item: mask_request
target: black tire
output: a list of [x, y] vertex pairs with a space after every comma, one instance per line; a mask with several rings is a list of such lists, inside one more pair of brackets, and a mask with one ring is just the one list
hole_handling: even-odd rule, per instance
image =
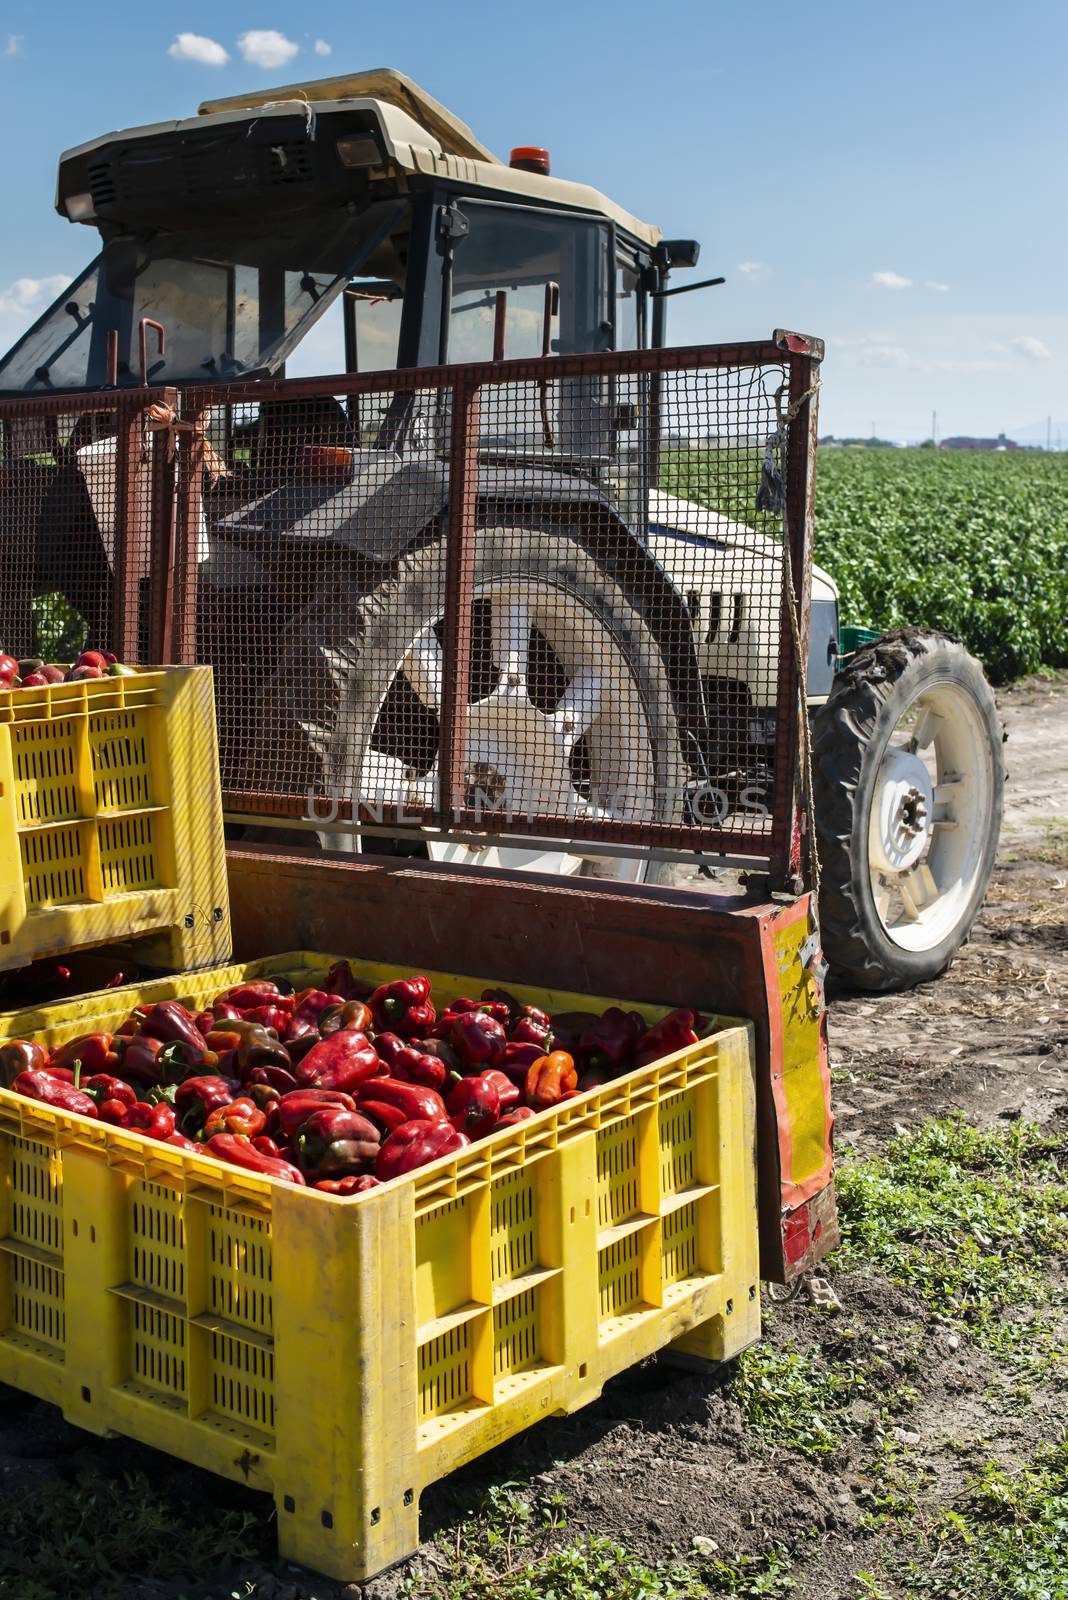
[[[952, 637], [912, 628], [886, 634], [863, 648], [836, 681], [827, 703], [812, 714], [814, 800], [821, 873], [819, 908], [823, 950], [834, 974], [852, 987], [873, 992], [907, 988], [936, 977], [948, 968], [982, 905], [996, 856], [1002, 814], [1004, 781], [1003, 732], [991, 689], [978, 662]], [[869, 868], [868, 822], [877, 777], [888, 742], [902, 716], [924, 687], [948, 680], [971, 697], [979, 714], [990, 759], [990, 800], [978, 876], [956, 923], [940, 943], [922, 951], [904, 949], [889, 936], [876, 910]]]
[[[394, 691], [398, 665], [409, 645], [444, 613], [445, 541], [437, 541], [399, 559], [385, 581], [370, 591], [341, 593], [333, 582], [290, 622], [278, 644], [279, 673], [262, 688], [252, 721], [269, 734], [251, 750], [244, 768], [250, 789], [272, 789], [284, 773], [289, 791], [350, 794], [360, 784], [347, 753], [365, 750], [374, 732], [386, 695]], [[668, 674], [652, 633], [635, 603], [590, 554], [561, 531], [542, 526], [481, 528], [475, 536], [474, 590], [498, 580], [521, 578], [567, 591], [611, 634], [637, 684], [650, 736], [657, 798], [655, 821], [680, 820], [686, 774]], [[419, 720], [427, 714], [415, 703], [400, 718], [415, 745], [434, 748], [437, 731]], [[661, 881], [657, 865], [645, 881]]]

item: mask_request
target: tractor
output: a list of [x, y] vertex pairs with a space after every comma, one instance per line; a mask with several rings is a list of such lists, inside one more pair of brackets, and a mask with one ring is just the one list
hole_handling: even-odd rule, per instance
[[[56, 200], [61, 216], [99, 231], [103, 250], [0, 362], [0, 398], [215, 385], [218, 399], [195, 425], [218, 474], [205, 488], [197, 531], [197, 657], [217, 665], [224, 774], [238, 790], [262, 789], [279, 763], [376, 800], [419, 807], [432, 783], [444, 680], [447, 401], [432, 390], [384, 389], [381, 397], [272, 399], [271, 382], [297, 367], [351, 374], [665, 347], [669, 298], [691, 287], [675, 275], [698, 265], [697, 242], [667, 239], [590, 186], [555, 176], [545, 149], [519, 146], [503, 163], [456, 117], [402, 74], [384, 69], [209, 102], [189, 119], [107, 134], [61, 156]], [[701, 459], [716, 443], [694, 433], [670, 384], [564, 381], [513, 385], [510, 404], [487, 408], [478, 423], [479, 477], [492, 487], [475, 543], [467, 775], [480, 792], [533, 784], [532, 808], [591, 816], [605, 793], [655, 771], [654, 821], [694, 818], [696, 790], [731, 812], [760, 805], [777, 769], [775, 685], [782, 547], [746, 496], [701, 504]], [[812, 569], [807, 688], [823, 946], [832, 967], [852, 985], [878, 990], [917, 984], [946, 969], [979, 911], [995, 859], [1004, 783], [1001, 727], [983, 669], [954, 638], [907, 628], [847, 651], [834, 576]], [[4, 628], [24, 631], [33, 595], [61, 591], [95, 638], [110, 585], [115, 423], [106, 410], [84, 416], [50, 450], [23, 449], [37, 544], [24, 596], [10, 598]], [[579, 843], [412, 842], [412, 830], [394, 848], [472, 864], [663, 882], [676, 868], [651, 856], [588, 854]], [[734, 443], [748, 484], [781, 422], [774, 396], [761, 389], [735, 398], [749, 422]], [[703, 703], [699, 738], [678, 706]]]

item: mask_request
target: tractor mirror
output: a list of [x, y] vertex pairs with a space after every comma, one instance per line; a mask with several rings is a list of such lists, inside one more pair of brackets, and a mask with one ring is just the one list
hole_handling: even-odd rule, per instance
[[695, 240], [676, 239], [662, 241], [660, 248], [664, 264], [667, 268], [694, 268], [698, 263], [700, 252], [700, 242]]

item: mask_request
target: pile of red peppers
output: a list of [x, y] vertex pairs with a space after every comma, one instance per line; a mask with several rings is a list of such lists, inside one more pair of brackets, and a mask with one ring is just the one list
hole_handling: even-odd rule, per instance
[[548, 1014], [501, 989], [485, 989], [479, 999], [460, 997], [436, 1009], [427, 977], [417, 975], [373, 987], [360, 983], [344, 961], [328, 972], [322, 986], [297, 992], [284, 980], [251, 980], [230, 987], [198, 1014], [173, 999], [135, 1008], [115, 1032], [88, 1033], [50, 1050], [35, 1041], [10, 1040], [0, 1046], [0, 1080], [18, 1094], [193, 1152], [203, 1152], [253, 1172], [342, 1196], [362, 1193], [696, 1042], [714, 1025], [691, 1009], [675, 1010], [650, 1027], [639, 1013], [612, 1006], [605, 1011]]

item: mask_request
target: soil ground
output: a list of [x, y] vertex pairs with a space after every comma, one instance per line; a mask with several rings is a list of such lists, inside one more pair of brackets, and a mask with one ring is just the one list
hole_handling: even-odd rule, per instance
[[[953, 1507], [977, 1461], [1026, 1462], [1066, 1425], [1068, 1398], [1053, 1361], [1026, 1380], [917, 1292], [873, 1271], [844, 1270], [832, 1256], [825, 1269], [841, 1308], [830, 1312], [801, 1297], [769, 1308], [766, 1346], [818, 1387], [831, 1385], [845, 1362], [867, 1374], [855, 1397], [836, 1410], [835, 1438], [822, 1455], [798, 1447], [795, 1435], [752, 1426], [732, 1373], [715, 1380], [652, 1362], [615, 1382], [597, 1403], [572, 1417], [551, 1419], [423, 1495], [424, 1549], [412, 1565], [365, 1585], [366, 1600], [394, 1600], [406, 1582], [414, 1593], [476, 1593], [440, 1553], [460, 1548], [460, 1528], [480, 1516], [492, 1485], [517, 1485], [521, 1502], [566, 1508], [566, 1540], [592, 1534], [616, 1537], [638, 1558], [654, 1563], [701, 1548], [729, 1565], [781, 1548], [784, 1587], [728, 1587], [728, 1578], [709, 1577], [709, 1593], [793, 1593], [805, 1600], [839, 1600], [929, 1592], [878, 1574], [910, 1543], [909, 1519], [888, 1530], [871, 1511], [896, 1474], [932, 1506]], [[978, 1125], [1004, 1127], [1021, 1118], [1064, 1133], [1068, 1120], [1068, 677], [1023, 682], [1000, 697], [1009, 736], [1007, 809], [999, 861], [987, 905], [951, 972], [939, 981], [902, 996], [833, 998], [831, 1036], [839, 1137], [848, 1159], [877, 1157], [900, 1132], [957, 1112]], [[110, 1589], [128, 1600], [254, 1595], [261, 1600], [329, 1600], [338, 1588], [296, 1569], [272, 1565], [265, 1502], [122, 1442], [100, 1442], [64, 1424], [55, 1411], [8, 1393], [0, 1405], [0, 1496], [31, 1480], [44, 1500], [81, 1473], [143, 1472], [169, 1504], [187, 1506], [192, 1528], [171, 1538], [195, 1541], [197, 1517], [229, 1507], [253, 1511], [252, 1545], [265, 1552], [212, 1579], [192, 1560], [187, 1574]], [[0, 1593], [28, 1597], [102, 1592], [88, 1567], [50, 1589], [0, 1583]], [[1032, 1594], [1062, 1595], [1063, 1574]]]

